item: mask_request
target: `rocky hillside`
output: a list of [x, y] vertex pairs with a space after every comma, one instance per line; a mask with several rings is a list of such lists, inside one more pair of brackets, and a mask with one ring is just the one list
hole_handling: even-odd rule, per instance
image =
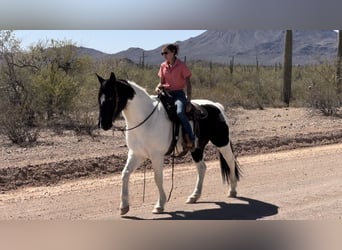
[[[182, 41], [169, 41], [176, 42], [180, 45], [180, 58], [186, 56], [187, 60], [200, 60], [223, 63], [228, 63], [234, 57], [235, 63], [248, 64], [255, 64], [257, 59], [261, 65], [272, 65], [276, 63], [282, 63], [283, 59], [284, 30], [257, 30], [219, 31], [209, 30], [198, 36]], [[303, 31], [293, 31], [293, 64], [315, 64], [327, 60], [332, 60], [336, 57], [337, 33], [331, 30], [307, 30]], [[145, 50], [142, 48], [130, 48], [115, 54], [110, 55], [100, 52], [95, 52], [91, 50], [91, 55], [95, 55], [97, 58], [107, 56], [112, 56], [116, 58], [125, 58], [137, 63], [144, 61], [144, 63], [152, 65], [161, 63], [163, 59], [160, 54], [162, 43], [161, 46], [152, 50]]]

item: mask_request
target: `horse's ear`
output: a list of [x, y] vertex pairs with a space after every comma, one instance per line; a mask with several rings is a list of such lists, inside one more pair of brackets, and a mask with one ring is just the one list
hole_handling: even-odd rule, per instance
[[102, 84], [102, 82], [106, 81], [100, 76], [96, 73], [95, 73], [100, 83]]
[[110, 80], [115, 81], [116, 81], [116, 77], [114, 73], [112, 72], [111, 71]]

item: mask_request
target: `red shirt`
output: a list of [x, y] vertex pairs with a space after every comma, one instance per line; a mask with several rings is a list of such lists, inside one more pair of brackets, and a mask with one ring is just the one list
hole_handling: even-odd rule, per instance
[[162, 86], [169, 90], [181, 90], [185, 89], [186, 85], [186, 78], [191, 77], [192, 73], [191, 72], [184, 62], [183, 62], [177, 58], [176, 58], [175, 62], [172, 66], [166, 62], [164, 62], [160, 65], [160, 69], [159, 70], [158, 75], [161, 79], [165, 79], [164, 83]]

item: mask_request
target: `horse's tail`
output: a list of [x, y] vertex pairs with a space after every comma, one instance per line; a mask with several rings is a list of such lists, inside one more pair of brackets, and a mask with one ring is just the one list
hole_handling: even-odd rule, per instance
[[221, 169], [222, 179], [225, 184], [225, 182], [229, 183], [229, 178], [231, 170], [231, 167], [234, 167], [235, 171], [235, 178], [239, 181], [241, 174], [241, 170], [240, 165], [235, 156], [234, 157], [233, 148], [231, 142], [229, 142], [230, 148], [229, 152], [231, 152], [231, 156], [234, 160], [234, 166], [229, 166], [227, 161], [225, 159], [221, 153], [219, 153], [220, 157], [220, 165]]

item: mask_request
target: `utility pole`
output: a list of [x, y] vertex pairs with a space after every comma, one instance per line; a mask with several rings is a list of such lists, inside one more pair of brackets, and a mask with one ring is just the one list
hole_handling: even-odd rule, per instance
[[342, 91], [342, 79], [341, 75], [342, 57], [342, 30], [339, 30], [338, 32], [337, 57], [337, 67], [336, 71], [337, 89], [339, 95]]
[[292, 35], [292, 30], [286, 30], [285, 36], [284, 53], [284, 61], [283, 82], [283, 94], [282, 92], [283, 102], [288, 106], [289, 106], [291, 95], [291, 90], [292, 70], [292, 44], [293, 40]]

